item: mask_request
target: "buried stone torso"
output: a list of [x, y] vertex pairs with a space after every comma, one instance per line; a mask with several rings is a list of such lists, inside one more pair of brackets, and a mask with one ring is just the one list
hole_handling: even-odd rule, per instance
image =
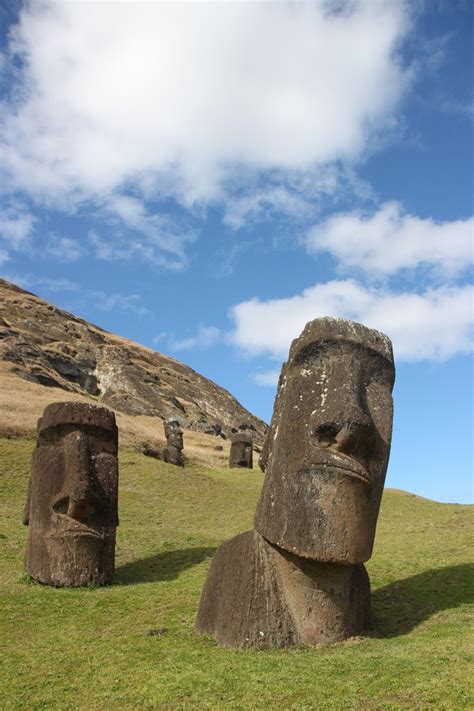
[[267, 541], [255, 530], [249, 530], [227, 541], [219, 547], [212, 561], [202, 593], [196, 624], [198, 631], [211, 634], [221, 646], [263, 649], [274, 646], [284, 647], [296, 644], [326, 644], [336, 642], [358, 633], [367, 627], [370, 617], [370, 589], [368, 577], [363, 565], [348, 566], [329, 564], [300, 558], [280, 549]]

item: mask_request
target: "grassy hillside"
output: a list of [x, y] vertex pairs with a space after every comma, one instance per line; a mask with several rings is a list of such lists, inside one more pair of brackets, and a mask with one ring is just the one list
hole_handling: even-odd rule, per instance
[[471, 705], [468, 696], [468, 651], [469, 591], [473, 587], [467, 563], [472, 550], [472, 515], [468, 506], [440, 504], [390, 489], [384, 495], [374, 556], [367, 566], [372, 579], [375, 626], [372, 636], [325, 648], [301, 648], [260, 652], [221, 650], [210, 638], [197, 635], [192, 628], [203, 581], [215, 547], [226, 538], [250, 527], [262, 479], [261, 473], [209, 468], [195, 464], [183, 471], [127, 449], [121, 453], [120, 524], [118, 533], [117, 570], [114, 586], [88, 590], [52, 589], [29, 583], [21, 571], [27, 531], [20, 523], [33, 441], [28, 439], [0, 439], [0, 547], [2, 551], [0, 637], [3, 672], [0, 683], [1, 709], [301, 709], [468, 709]]

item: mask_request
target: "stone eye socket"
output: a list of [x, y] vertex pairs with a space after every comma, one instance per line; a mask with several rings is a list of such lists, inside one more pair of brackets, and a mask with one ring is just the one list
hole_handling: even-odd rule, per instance
[[54, 503], [52, 509], [57, 513], [65, 514], [67, 512], [69, 504], [69, 497], [67, 496], [63, 496]]
[[338, 428], [334, 425], [323, 425], [314, 430], [314, 435], [316, 444], [320, 447], [325, 448], [329, 447], [335, 443], [338, 432]]

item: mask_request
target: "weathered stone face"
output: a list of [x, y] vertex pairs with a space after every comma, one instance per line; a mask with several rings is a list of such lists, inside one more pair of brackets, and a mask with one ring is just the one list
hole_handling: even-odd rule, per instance
[[249, 432], [239, 431], [238, 433], [231, 435], [231, 447], [229, 457], [229, 467], [234, 468], [238, 467], [245, 468], [253, 468], [253, 440], [252, 436]]
[[310, 322], [291, 346], [288, 362], [283, 366], [272, 422], [264, 452], [266, 476], [255, 518], [255, 528], [267, 540], [293, 554], [319, 561], [349, 564], [362, 562], [370, 558], [389, 454], [392, 423], [392, 390], [394, 378], [393, 356], [389, 339], [380, 333], [353, 322], [340, 319], [323, 318]]
[[174, 419], [170, 419], [164, 422], [164, 429], [167, 445], [164, 451], [164, 461], [178, 466], [183, 466], [183, 458], [182, 454], [183, 446], [183, 434], [178, 421]]
[[30, 526], [26, 557], [26, 572], [39, 582], [56, 586], [72, 586], [104, 585], [110, 582], [114, 571], [115, 534], [118, 523], [118, 463], [117, 459], [118, 433], [114, 414], [106, 408], [75, 402], [49, 404], [38, 422], [37, 446], [33, 454], [28, 495], [24, 515], [24, 523]]

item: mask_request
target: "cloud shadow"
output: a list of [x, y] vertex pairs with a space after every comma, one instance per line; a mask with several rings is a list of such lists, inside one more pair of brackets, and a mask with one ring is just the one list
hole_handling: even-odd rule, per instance
[[421, 623], [440, 611], [455, 608], [474, 601], [474, 566], [466, 563], [427, 571], [389, 584], [373, 592], [372, 599], [373, 633], [377, 636], [386, 638], [400, 636], [408, 633]]
[[116, 567], [113, 583], [117, 585], [131, 585], [136, 583], [166, 581], [176, 579], [183, 570], [192, 567], [209, 558], [214, 554], [216, 547], [197, 547], [163, 552]]

